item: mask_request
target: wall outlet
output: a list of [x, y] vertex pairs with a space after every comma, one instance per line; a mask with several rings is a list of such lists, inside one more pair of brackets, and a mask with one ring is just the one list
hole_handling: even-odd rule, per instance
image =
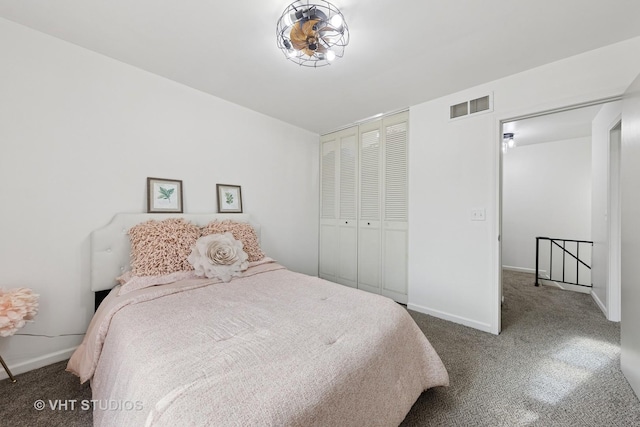
[[485, 221], [485, 209], [483, 208], [474, 208], [472, 209], [471, 210], [471, 220], [474, 221]]

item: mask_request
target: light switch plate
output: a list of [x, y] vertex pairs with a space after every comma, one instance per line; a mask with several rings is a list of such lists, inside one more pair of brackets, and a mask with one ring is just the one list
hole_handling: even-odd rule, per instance
[[472, 209], [471, 210], [471, 220], [474, 221], [485, 221], [485, 209], [483, 208], [474, 208]]

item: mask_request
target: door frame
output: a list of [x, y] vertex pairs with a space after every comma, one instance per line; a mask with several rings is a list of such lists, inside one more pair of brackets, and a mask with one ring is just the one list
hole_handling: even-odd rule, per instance
[[[608, 258], [607, 297], [607, 320], [619, 322], [621, 318], [621, 211], [620, 188], [620, 172], [622, 141], [622, 118], [620, 114], [608, 128], [608, 140], [607, 144], [608, 152], [607, 191], [608, 189], [607, 214]], [[613, 131], [618, 134], [615, 142], [612, 138]]]
[[498, 335], [502, 328], [501, 320], [502, 308], [502, 243], [501, 239], [502, 229], [502, 207], [503, 191], [502, 187], [503, 171], [503, 154], [502, 149], [503, 135], [502, 131], [504, 123], [548, 115], [596, 105], [602, 105], [608, 103], [622, 100], [623, 94], [618, 95], [569, 104], [563, 104], [545, 109], [532, 109], [516, 112], [508, 112], [498, 116], [495, 123], [494, 164], [494, 189], [496, 196], [494, 202], [494, 206], [496, 213], [493, 227], [496, 237], [494, 255], [495, 261], [493, 275], [494, 279], [493, 296], [493, 323], [495, 327], [491, 332]]

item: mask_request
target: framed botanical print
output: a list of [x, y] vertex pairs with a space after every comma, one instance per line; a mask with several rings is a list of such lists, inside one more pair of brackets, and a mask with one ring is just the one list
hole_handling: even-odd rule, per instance
[[218, 213], [242, 213], [242, 204], [241, 187], [237, 185], [216, 184], [217, 191]]
[[183, 213], [182, 180], [165, 179], [148, 177], [147, 180], [147, 213]]

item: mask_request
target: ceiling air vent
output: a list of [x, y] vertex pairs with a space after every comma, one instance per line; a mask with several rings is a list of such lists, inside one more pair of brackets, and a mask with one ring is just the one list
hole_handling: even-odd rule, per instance
[[480, 112], [492, 110], [492, 102], [490, 94], [482, 97], [467, 101], [454, 105], [450, 106], [450, 119], [454, 119], [465, 116]]

